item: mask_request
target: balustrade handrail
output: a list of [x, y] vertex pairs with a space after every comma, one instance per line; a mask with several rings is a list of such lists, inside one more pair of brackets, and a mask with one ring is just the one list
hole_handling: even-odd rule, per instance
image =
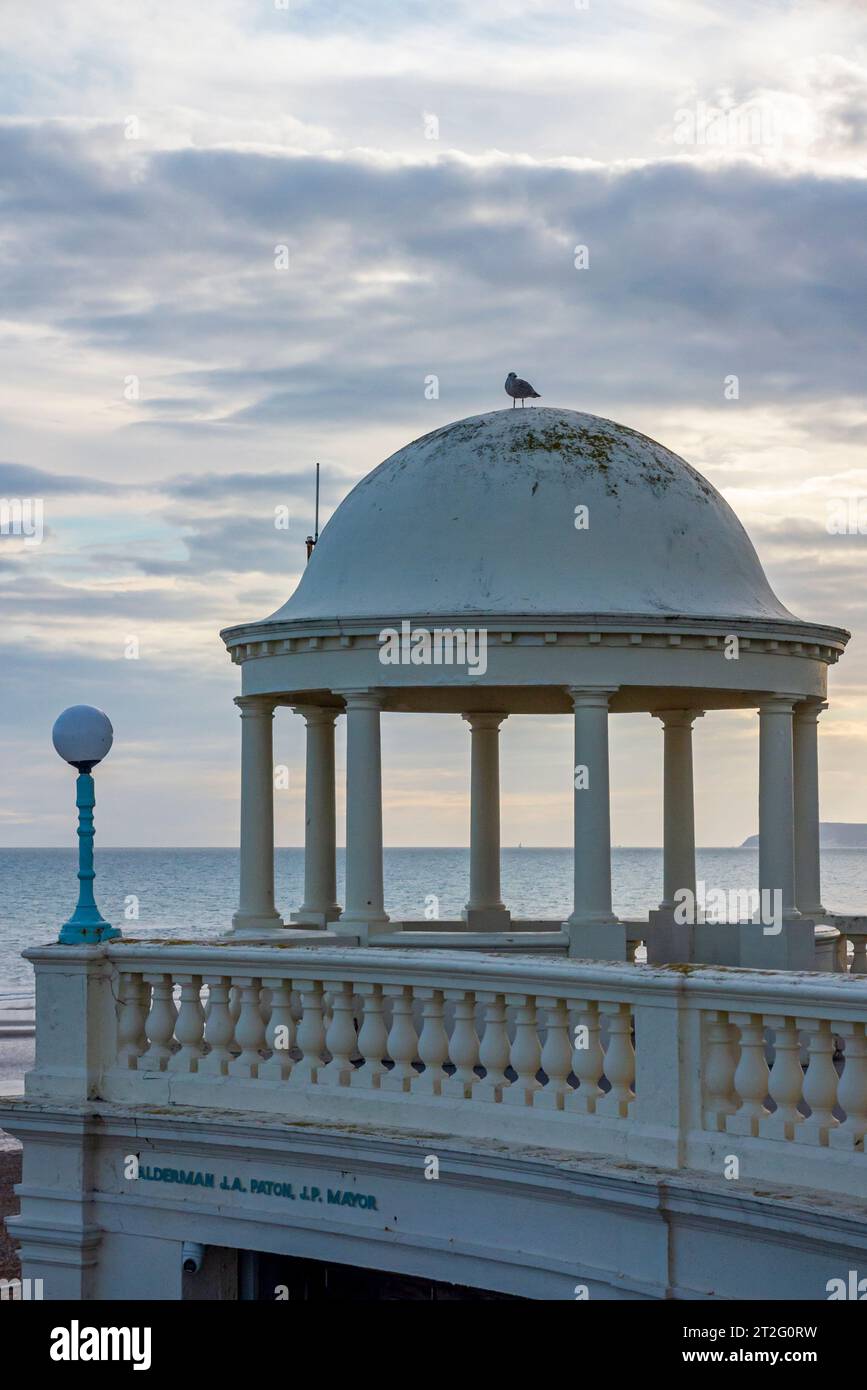
[[842, 914], [830, 912], [822, 920], [832, 926], [845, 933], [854, 932], [867, 934], [867, 915], [859, 914]]

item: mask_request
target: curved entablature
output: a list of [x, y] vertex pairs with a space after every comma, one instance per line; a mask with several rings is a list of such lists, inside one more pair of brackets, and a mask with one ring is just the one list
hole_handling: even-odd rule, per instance
[[[243, 625], [223, 632], [234, 662], [242, 666], [244, 693], [294, 697], [314, 692], [328, 703], [341, 704], [330, 692], [362, 685], [381, 688], [386, 708], [436, 711], [459, 710], [477, 703], [475, 695], [490, 700], [494, 689], [503, 708], [516, 713], [568, 711], [567, 686], [578, 683], [610, 684], [619, 688], [611, 703], [612, 712], [659, 707], [662, 690], [690, 689], [707, 709], [755, 705], [757, 693], [782, 689], [806, 698], [825, 698], [828, 666], [838, 661], [850, 634], [839, 628], [804, 624], [712, 623], [693, 620], [665, 623], [564, 622], [555, 619], [537, 624], [517, 619], [509, 625], [462, 627], [458, 621], [394, 619], [374, 623]], [[436, 645], [437, 633], [469, 636], [472, 660], [456, 664]], [[424, 634], [430, 638], [432, 660], [424, 661]]]

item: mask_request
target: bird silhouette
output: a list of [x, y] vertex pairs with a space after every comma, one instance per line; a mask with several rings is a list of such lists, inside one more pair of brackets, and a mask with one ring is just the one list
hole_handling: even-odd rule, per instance
[[540, 398], [540, 394], [527, 381], [517, 377], [514, 372], [510, 372], [506, 379], [504, 387], [506, 393], [512, 397], [514, 409], [517, 400], [521, 400], [522, 409], [526, 399]]

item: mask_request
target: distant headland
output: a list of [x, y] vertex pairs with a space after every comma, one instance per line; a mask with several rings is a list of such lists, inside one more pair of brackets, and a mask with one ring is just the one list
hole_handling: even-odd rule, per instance
[[[867, 848], [867, 823], [845, 823], [823, 822], [820, 826], [820, 848]], [[744, 840], [741, 847], [758, 848], [759, 835], [751, 835]]]

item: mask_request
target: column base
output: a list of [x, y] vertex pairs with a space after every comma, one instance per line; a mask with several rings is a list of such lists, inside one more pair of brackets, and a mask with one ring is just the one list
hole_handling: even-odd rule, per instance
[[284, 927], [284, 923], [281, 917], [276, 913], [272, 915], [260, 915], [237, 912], [233, 915], [231, 933], [233, 935], [259, 935], [282, 931]]
[[71, 920], [62, 926], [58, 940], [61, 945], [98, 945], [112, 939], [120, 938], [122, 934], [120, 930], [104, 922], [98, 925], [81, 925]]
[[342, 909], [336, 904], [334, 906], [323, 910], [309, 909], [302, 906], [297, 912], [290, 914], [290, 921], [300, 926], [305, 926], [311, 928], [326, 929], [330, 923], [338, 921]]
[[822, 905], [812, 906], [802, 906], [799, 902], [798, 909], [802, 917], [809, 918], [818, 924], [826, 924], [830, 915], [827, 909]]
[[695, 961], [695, 926], [690, 923], [680, 923], [675, 920], [673, 908], [663, 906], [649, 912], [646, 940], [647, 965], [659, 965], [677, 963], [689, 963]]
[[626, 924], [613, 918], [594, 921], [575, 921], [570, 918], [563, 925], [569, 936], [568, 955], [571, 958], [594, 960], [608, 960], [625, 961], [629, 960]]
[[813, 971], [817, 970], [815, 930], [813, 920], [783, 918], [781, 930], [775, 935], [766, 934], [761, 924], [751, 922], [729, 923], [699, 923], [694, 927], [695, 959], [700, 964], [731, 966], [746, 968], [791, 971]]
[[511, 912], [502, 905], [486, 907], [475, 907], [467, 905], [461, 913], [461, 917], [470, 931], [499, 931], [508, 930], [511, 925]]
[[397, 925], [391, 922], [388, 915], [380, 917], [348, 918], [344, 916], [334, 922], [331, 930], [338, 937], [354, 938], [360, 945], [367, 945], [371, 935], [377, 935], [385, 933], [391, 933], [397, 930]]

